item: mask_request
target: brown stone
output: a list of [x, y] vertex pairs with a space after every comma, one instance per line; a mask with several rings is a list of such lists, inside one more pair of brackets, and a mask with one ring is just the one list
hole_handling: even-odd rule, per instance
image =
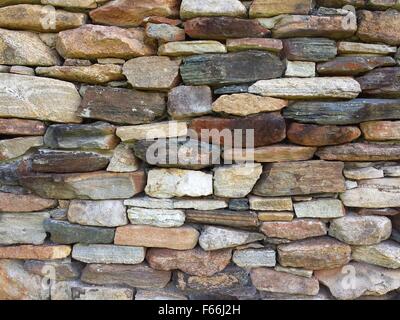
[[[254, 147], [258, 147], [273, 144], [282, 141], [286, 135], [286, 130], [285, 122], [279, 112], [271, 112], [239, 118], [228, 118], [206, 117], [197, 118], [191, 121], [189, 128], [196, 131], [199, 136], [203, 140], [217, 144], [234, 145], [235, 143], [233, 130], [238, 129], [242, 130], [242, 142], [244, 146], [246, 144], [247, 130], [254, 129]], [[208, 135], [201, 136], [201, 130], [211, 130], [216, 129], [220, 135], [215, 135], [213, 131]], [[229, 137], [224, 138], [223, 133], [227, 131], [231, 133]]]
[[400, 77], [400, 67], [387, 67], [373, 70], [364, 75], [355, 79], [359, 82], [364, 96], [382, 98], [396, 98], [400, 97], [400, 85], [397, 79]]
[[294, 217], [294, 213], [289, 211], [268, 211], [264, 212], [259, 212], [258, 215], [258, 219], [260, 222], [279, 221], [292, 221]]
[[191, 250], [178, 251], [178, 250], [152, 248], [147, 251], [146, 259], [151, 267], [157, 270], [161, 270], [170, 271], [178, 269], [190, 275], [205, 276], [211, 276], [218, 272], [222, 271], [229, 264], [232, 254], [232, 249], [225, 249], [213, 251], [205, 251], [198, 247]]
[[318, 150], [316, 154], [320, 159], [327, 160], [352, 161], [381, 161], [400, 160], [400, 145], [396, 144], [385, 144], [363, 143], [351, 143], [338, 146], [323, 147]]
[[71, 247], [66, 245], [37, 245], [39, 246], [31, 245], [21, 245], [17, 246], [0, 247], [0, 259], [18, 259], [27, 260], [31, 259], [36, 260], [49, 260], [60, 259], [65, 258], [69, 256], [71, 252]]
[[0, 119], [0, 134], [3, 135], [31, 136], [42, 135], [46, 132], [46, 127], [43, 122], [34, 120], [12, 119]]
[[283, 40], [284, 51], [283, 51], [286, 58], [291, 61], [308, 61], [315, 62], [328, 61], [332, 59], [337, 55], [336, 41], [324, 38], [292, 38]]
[[307, 238], [326, 235], [327, 233], [327, 229], [325, 223], [317, 220], [311, 219], [296, 219], [289, 222], [262, 222], [260, 229], [267, 237], [274, 238], [281, 238], [291, 240], [301, 240]]
[[113, 58], [117, 58], [128, 59], [136, 57], [154, 54], [155, 50], [152, 46], [145, 43], [144, 35], [144, 31], [132, 29], [124, 29], [117, 27], [111, 27], [96, 25], [85, 25], [79, 28], [60, 32], [58, 36], [56, 48], [59, 53], [65, 58], [82, 59]]
[[264, 171], [255, 187], [253, 191], [254, 194], [263, 196], [305, 195], [319, 193], [341, 192], [345, 191], [344, 179], [342, 173], [344, 165], [342, 162], [312, 161], [305, 161], [301, 162], [288, 162], [268, 164], [264, 166]]
[[170, 280], [171, 276], [171, 272], [167, 271], [160, 271], [152, 269], [147, 264], [144, 263], [133, 265], [111, 264], [87, 264], [82, 273], [81, 280], [86, 283], [101, 285], [118, 285], [141, 288], [164, 288]]
[[335, 268], [344, 265], [350, 261], [351, 247], [332, 238], [326, 237], [320, 237], [318, 238], [308, 239], [278, 246], [278, 259], [281, 265], [287, 267], [298, 267], [313, 270], [317, 270]]
[[90, 12], [90, 16], [93, 21], [98, 24], [114, 25], [128, 27], [141, 25], [144, 20], [148, 17], [154, 16], [163, 17], [179, 17], [179, 7], [180, 1], [176, 0], [143, 0], [139, 1], [121, 0], [114, 0]]
[[223, 40], [231, 38], [263, 38], [270, 35], [270, 32], [267, 28], [263, 27], [259, 21], [255, 20], [244, 19], [228, 17], [203, 17], [201, 18], [196, 18], [186, 21], [184, 24], [185, 31], [187, 35], [194, 39], [200, 39]]
[[239, 228], [255, 228], [258, 224], [257, 214], [247, 211], [240, 211], [218, 210], [213, 211], [195, 210], [186, 210], [186, 222], [189, 223], [205, 224], [210, 225], [216, 225], [229, 226]]
[[238, 39], [226, 39], [226, 45], [228, 52], [234, 52], [248, 50], [258, 50], [274, 52], [279, 52], [283, 49], [283, 45], [281, 40], [277, 39], [263, 38], [242, 38]]
[[263, 291], [279, 293], [293, 294], [312, 295], [317, 295], [319, 291], [319, 283], [317, 279], [313, 277], [312, 278], [308, 278], [287, 273], [283, 272], [279, 272], [271, 269], [265, 268], [257, 268], [250, 271], [251, 279], [253, 284], [258, 290]]
[[249, 11], [250, 18], [254, 18], [271, 17], [276, 16], [282, 14], [298, 14], [300, 15], [309, 14], [315, 3], [313, 0], [290, 0], [286, 1], [266, 0], [256, 0], [251, 3]]
[[311, 124], [291, 123], [287, 131], [287, 136], [289, 140], [293, 143], [301, 145], [310, 146], [319, 146], [334, 145], [346, 143], [350, 142], [360, 137], [361, 133], [360, 129], [355, 126], [316, 125]]
[[116, 230], [114, 243], [118, 245], [141, 246], [147, 247], [164, 248], [179, 250], [187, 250], [192, 249], [196, 246], [199, 235], [198, 231], [192, 227], [186, 226], [175, 228], [163, 228], [151, 226], [137, 225], [127, 225], [129, 226], [118, 227]]
[[16, 194], [0, 192], [0, 212], [32, 212], [45, 210], [51, 208], [57, 207], [57, 201], [52, 199], [46, 199], [38, 197], [34, 195], [26, 194], [27, 195], [21, 194]]
[[400, 140], [400, 121], [371, 121], [369, 122], [365, 122], [360, 124], [361, 130], [366, 140], [377, 141], [396, 140]]
[[378, 208], [362, 208], [356, 211], [356, 213], [359, 215], [363, 215], [368, 216], [368, 215], [387, 216], [394, 216], [400, 213], [400, 212], [398, 209], [392, 208], [376, 209]]
[[385, 43], [391, 45], [400, 45], [400, 14], [397, 10], [377, 11], [374, 12], [370, 11], [363, 10], [357, 13], [359, 20], [357, 35], [362, 41], [368, 42], [372, 42]]

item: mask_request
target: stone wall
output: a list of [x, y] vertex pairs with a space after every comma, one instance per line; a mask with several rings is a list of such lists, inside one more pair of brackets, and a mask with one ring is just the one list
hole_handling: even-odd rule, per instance
[[396, 298], [400, 285], [400, 73], [398, 48], [400, 41], [400, 6], [397, 0], [257, 0], [251, 1], [221, 0], [0, 0], [0, 299], [319, 299]]

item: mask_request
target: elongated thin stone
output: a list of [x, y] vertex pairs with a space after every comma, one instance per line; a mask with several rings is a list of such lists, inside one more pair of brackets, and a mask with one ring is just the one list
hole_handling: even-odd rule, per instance
[[122, 246], [110, 245], [93, 244], [89, 245], [77, 244], [73, 248], [72, 253], [72, 257], [77, 260], [87, 263], [119, 264], [137, 264], [143, 262], [145, 255], [145, 249], [141, 247]]

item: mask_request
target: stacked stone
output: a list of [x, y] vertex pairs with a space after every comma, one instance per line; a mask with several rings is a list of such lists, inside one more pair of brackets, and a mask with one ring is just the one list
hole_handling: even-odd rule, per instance
[[[0, 0], [0, 284], [0, 299], [124, 299], [128, 300], [171, 299], [395, 299], [400, 287], [400, 71], [400, 7], [397, 0], [260, 0], [248, 1], [230, 0]], [[206, 130], [255, 130], [250, 154], [241, 148], [228, 147], [221, 136], [199, 136], [201, 152], [195, 152], [199, 142], [188, 133]], [[159, 143], [158, 154], [167, 157], [164, 162], [148, 158], [155, 142]]]

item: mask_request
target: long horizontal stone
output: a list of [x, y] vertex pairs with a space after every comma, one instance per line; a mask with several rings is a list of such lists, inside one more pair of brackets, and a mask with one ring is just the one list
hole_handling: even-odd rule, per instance
[[361, 93], [361, 89], [359, 83], [350, 77], [319, 77], [317, 78], [287, 78], [283, 79], [261, 80], [249, 87], [249, 92], [260, 95], [291, 99], [323, 99], [327, 98], [346, 99], [352, 99], [357, 97]]
[[0, 135], [23, 136], [39, 136], [44, 134], [46, 130], [46, 126], [43, 122], [34, 120], [12, 119], [0, 119]]
[[262, 212], [258, 212], [258, 220], [261, 222], [280, 221], [292, 221], [294, 217], [294, 213], [290, 211], [264, 211]]
[[398, 140], [400, 140], [400, 121], [371, 121], [365, 122], [360, 124], [361, 130], [366, 140], [375, 141]]
[[160, 199], [144, 196], [142, 197], [134, 198], [125, 200], [124, 203], [125, 206], [146, 208], [163, 209], [184, 209], [207, 210], [212, 210], [223, 209], [229, 206], [225, 200], [209, 199]]
[[292, 38], [283, 40], [284, 52], [286, 59], [296, 61], [310, 61], [315, 62], [328, 61], [334, 58], [337, 54], [337, 49], [335, 41], [329, 39], [323, 38]]
[[26, 137], [7, 139], [0, 141], [0, 161], [8, 160], [19, 157], [25, 154], [31, 149], [35, 147], [39, 147], [43, 145], [43, 138], [40, 136], [33, 137]]
[[351, 42], [341, 41], [337, 43], [338, 52], [341, 54], [362, 54], [385, 55], [389, 55], [397, 52], [396, 47], [380, 44], [371, 44], [367, 43]]
[[116, 123], [127, 124], [135, 124], [150, 123], [163, 115], [166, 109], [165, 95], [161, 93], [136, 91], [130, 89], [103, 87], [98, 86], [86, 88], [79, 111], [81, 117], [109, 121]]
[[370, 71], [364, 75], [363, 75], [355, 79], [358, 81], [365, 96], [380, 98], [399, 98], [400, 96], [399, 92], [400, 86], [396, 81], [400, 74], [400, 67], [387, 67], [385, 68], [380, 68]]
[[217, 41], [209, 40], [199, 40], [195, 41], [185, 41], [169, 42], [160, 46], [158, 50], [158, 54], [162, 56], [166, 56], [177, 57], [187, 56], [199, 54], [209, 54], [226, 53], [227, 51], [226, 47], [221, 43]]
[[58, 80], [11, 74], [0, 73], [0, 117], [10, 117], [46, 120], [56, 122], [66, 122], [79, 123], [81, 120], [76, 113], [81, 101], [80, 95], [73, 84]]
[[56, 207], [58, 203], [57, 200], [41, 198], [31, 194], [17, 194], [2, 192], [0, 192], [0, 212], [6, 212], [10, 213], [15, 212], [30, 212], [41, 211], [52, 208]]
[[315, 4], [315, 2], [311, 0], [291, 0], [283, 2], [267, 0], [256, 0], [251, 3], [249, 10], [249, 14], [250, 18], [273, 17], [282, 14], [309, 14], [313, 8]]
[[400, 119], [400, 99], [355, 99], [348, 101], [327, 102], [323, 101], [297, 102], [292, 104], [283, 110], [283, 114], [285, 118], [306, 123], [339, 125], [356, 124], [367, 121], [390, 119]]
[[65, 258], [70, 255], [71, 251], [71, 247], [66, 245], [40, 245], [36, 246], [32, 245], [22, 245], [18, 246], [14, 246], [0, 247], [0, 259], [14, 259], [27, 260], [31, 259], [38, 260], [52, 260], [61, 259]]
[[226, 39], [226, 47], [229, 52], [233, 52], [249, 50], [257, 50], [273, 52], [279, 52], [283, 49], [283, 45], [281, 40], [276, 39], [264, 38], [241, 38], [237, 39]]
[[171, 272], [167, 271], [160, 271], [152, 269], [146, 264], [142, 263], [142, 264], [131, 265], [113, 264], [87, 264], [82, 273], [81, 280], [86, 283], [100, 285], [123, 285], [136, 288], [164, 288], [170, 280], [171, 276]]
[[351, 247], [334, 239], [327, 237], [316, 238], [303, 240], [287, 244], [278, 245], [278, 260], [282, 266], [289, 267], [299, 267], [314, 270], [318, 270], [334, 268], [342, 266], [346, 264], [350, 261]]
[[312, 219], [295, 219], [289, 222], [280, 221], [276, 222], [263, 222], [260, 227], [260, 231], [264, 233], [267, 237], [271, 238], [275, 238], [293, 240], [300, 240], [308, 238], [326, 235], [327, 231], [326, 224], [320, 221]]
[[199, 210], [186, 210], [186, 222], [189, 223], [201, 224], [214, 225], [218, 225], [239, 228], [253, 228], [257, 227], [258, 223], [257, 214], [247, 211], [240, 211], [218, 210], [213, 211]]
[[400, 160], [400, 146], [397, 144], [385, 144], [363, 143], [351, 143], [338, 146], [330, 146], [319, 149], [316, 154], [318, 157], [324, 160], [354, 161], [381, 161]]
[[400, 268], [400, 244], [396, 242], [388, 240], [390, 241], [385, 241], [378, 244], [365, 246], [352, 246], [352, 259], [359, 262], [363, 262], [383, 267], [385, 268], [396, 269]]
[[243, 17], [247, 17], [247, 10], [245, 6], [238, 0], [228, 0], [220, 1], [216, 2], [212, 0], [204, 0], [201, 4], [196, 0], [183, 0], [180, 9], [180, 15], [181, 19], [189, 19], [194, 17], [209, 16], [220, 16]]
[[34, 212], [30, 213], [0, 213], [0, 244], [4, 245], [19, 244], [42, 244], [46, 237], [46, 233], [43, 227], [43, 223], [45, 219], [49, 218], [50, 214], [47, 212]]
[[162, 227], [166, 228], [171, 227], [179, 227], [183, 225], [185, 221], [185, 213], [181, 210], [159, 209], [135, 208], [131, 208], [127, 210], [129, 220], [131, 224], [138, 225], [148, 225], [158, 227]]
[[270, 79], [282, 76], [284, 68], [282, 61], [276, 56], [268, 52], [248, 50], [243, 52], [223, 54], [200, 55], [185, 58], [180, 68], [180, 73], [182, 77], [183, 81], [186, 85], [203, 85], [218, 86], [253, 82], [262, 79]]
[[298, 195], [305, 195], [319, 193], [341, 192], [345, 191], [344, 180], [342, 172], [344, 166], [342, 162], [307, 161], [301, 162], [288, 162], [268, 164], [264, 166], [264, 171], [254, 189], [252, 193], [262, 196], [275, 196]]
[[298, 218], [327, 218], [327, 219], [343, 217], [346, 214], [345, 209], [341, 201], [336, 199], [317, 199], [317, 200], [298, 202], [294, 204], [294, 210]]
[[45, 277], [50, 267], [54, 269], [58, 281], [65, 281], [79, 279], [83, 266], [80, 262], [72, 261], [69, 257], [64, 259], [50, 260], [29, 260], [25, 261], [23, 265], [25, 270], [33, 274]]
[[274, 267], [276, 263], [276, 255], [274, 250], [265, 248], [255, 249], [248, 248], [250, 249], [245, 249], [235, 250], [233, 255], [232, 260], [236, 265], [242, 268], [246, 268], [269, 267]]
[[115, 173], [103, 171], [79, 174], [68, 174], [28, 173], [20, 178], [21, 184], [35, 193], [45, 198], [66, 199], [88, 199], [97, 200], [130, 198], [134, 195], [143, 191], [145, 183], [145, 175], [143, 171], [139, 171], [128, 173]]
[[46, 219], [43, 224], [46, 232], [50, 233], [51, 237], [50, 239], [55, 243], [70, 244], [78, 243], [89, 244], [105, 244], [112, 243], [114, 238], [115, 229], [109, 228], [94, 227], [86, 226], [82, 226], [78, 224], [72, 224], [68, 222], [49, 219]]
[[93, 244], [89, 245], [77, 244], [73, 246], [72, 255], [73, 259], [87, 263], [115, 264], [138, 264], [144, 261], [145, 255], [145, 249], [141, 247], [121, 246], [111, 245]]
[[292, 210], [293, 206], [292, 199], [289, 197], [261, 197], [250, 195], [249, 197], [250, 209], [260, 211], [288, 211]]
[[400, 178], [384, 178], [382, 179], [374, 179], [358, 181], [358, 187], [354, 189], [348, 190], [340, 195], [340, 197], [345, 206], [363, 208], [388, 208], [393, 207], [395, 208], [400, 206], [400, 201], [399, 197], [400, 191]]
[[192, 227], [188, 226], [184, 226], [177, 228], [162, 228], [151, 226], [128, 225], [130, 226], [117, 227], [115, 236], [114, 243], [118, 245], [123, 245], [145, 247], [166, 248], [178, 250], [187, 250], [192, 249], [196, 246], [199, 235], [198, 231]]

